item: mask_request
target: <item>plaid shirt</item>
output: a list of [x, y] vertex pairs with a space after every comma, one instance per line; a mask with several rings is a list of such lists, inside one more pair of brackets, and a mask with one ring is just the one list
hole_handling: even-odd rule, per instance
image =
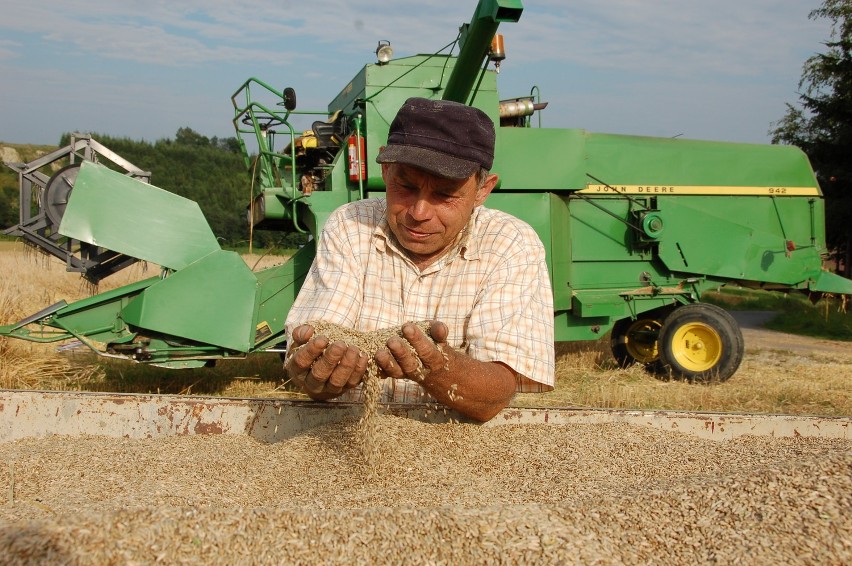
[[[385, 219], [385, 199], [367, 199], [342, 206], [329, 217], [320, 236], [315, 259], [298, 296], [288, 314], [287, 327], [290, 336], [295, 326], [311, 320], [323, 320], [367, 332], [400, 325], [408, 321], [439, 320], [448, 326], [448, 344], [477, 360], [487, 362], [500, 361], [513, 369], [518, 376], [517, 392], [541, 392], [553, 390], [554, 381], [554, 341], [552, 292], [542, 244], [531, 227], [513, 216], [480, 206], [474, 212], [458, 244], [435, 263], [420, 271], [403, 251], [392, 234]], [[431, 401], [420, 386], [410, 381], [386, 379], [383, 402]], [[344, 395], [341, 399], [358, 400], [359, 388]]]

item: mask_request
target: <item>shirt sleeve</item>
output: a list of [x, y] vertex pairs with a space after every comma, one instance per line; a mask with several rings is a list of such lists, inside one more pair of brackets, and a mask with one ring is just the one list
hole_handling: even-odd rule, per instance
[[353, 251], [352, 235], [347, 232], [345, 206], [336, 210], [326, 221], [319, 239], [314, 260], [294, 303], [288, 313], [286, 325], [289, 338], [294, 328], [312, 320], [323, 320], [354, 328], [360, 312], [362, 298], [361, 281], [362, 281], [360, 259]]
[[555, 380], [553, 297], [543, 246], [534, 231], [526, 224], [518, 221], [507, 228], [504, 223], [495, 233], [485, 236], [491, 238], [490, 252], [502, 256], [485, 280], [471, 315], [467, 335], [469, 356], [482, 361], [500, 361], [511, 367], [518, 375], [517, 392], [541, 392], [553, 390]]

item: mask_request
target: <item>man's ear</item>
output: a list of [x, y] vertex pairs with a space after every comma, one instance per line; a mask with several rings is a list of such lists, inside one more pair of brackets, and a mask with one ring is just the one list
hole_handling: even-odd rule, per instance
[[496, 185], [499, 179], [498, 175], [494, 174], [489, 174], [486, 178], [486, 180], [482, 187], [477, 190], [475, 205], [476, 206], [482, 205]]

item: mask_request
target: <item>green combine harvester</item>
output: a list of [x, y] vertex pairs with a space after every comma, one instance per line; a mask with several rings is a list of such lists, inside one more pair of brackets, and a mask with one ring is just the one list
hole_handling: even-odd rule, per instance
[[[197, 367], [262, 351], [281, 351], [286, 337], [284, 321], [315, 255], [314, 243], [331, 211], [349, 201], [383, 195], [384, 186], [375, 158], [397, 109], [411, 96], [452, 100], [482, 108], [498, 125], [494, 170], [502, 180], [485, 205], [511, 213], [532, 225], [545, 245], [554, 294], [555, 337], [559, 341], [597, 340], [610, 332], [613, 355], [623, 365], [639, 363], [661, 374], [702, 381], [727, 379], [736, 371], [744, 352], [743, 337], [732, 317], [720, 308], [701, 302], [702, 293], [730, 283], [751, 288], [804, 292], [816, 298], [824, 294], [852, 294], [852, 282], [822, 269], [825, 247], [824, 200], [808, 159], [798, 148], [591, 133], [583, 130], [535, 127], [544, 104], [537, 94], [501, 100], [496, 89], [496, 68], [504, 57], [498, 25], [518, 21], [524, 9], [520, 0], [481, 0], [456, 39], [459, 54], [427, 54], [393, 59], [388, 42], [378, 42], [377, 62], [365, 65], [321, 111], [300, 110], [292, 87], [281, 90], [252, 77], [233, 93], [233, 123], [241, 143], [254, 197], [247, 209], [251, 229], [302, 232], [312, 237], [287, 263], [254, 273], [237, 253], [221, 250], [197, 204], [152, 186], [128, 163], [124, 173], [84, 158], [48, 200], [48, 209], [32, 218], [71, 268], [94, 282], [139, 258], [163, 267], [161, 275], [71, 304], [60, 302], [16, 324], [0, 327], [0, 335], [44, 342], [76, 339], [102, 355], [173, 368]], [[26, 239], [36, 232], [22, 224], [6, 231]]]

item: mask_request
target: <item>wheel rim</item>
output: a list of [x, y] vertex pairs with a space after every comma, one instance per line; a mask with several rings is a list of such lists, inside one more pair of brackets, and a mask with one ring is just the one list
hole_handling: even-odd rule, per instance
[[707, 371], [715, 367], [721, 358], [722, 352], [722, 341], [720, 335], [710, 326], [703, 323], [694, 322], [685, 324], [674, 333], [671, 346], [674, 357], [681, 366], [688, 371], [699, 372]]
[[662, 325], [660, 321], [649, 319], [640, 319], [632, 323], [628, 328], [625, 334], [625, 348], [628, 354], [638, 362], [644, 364], [651, 363], [659, 359], [658, 336], [659, 331]]

